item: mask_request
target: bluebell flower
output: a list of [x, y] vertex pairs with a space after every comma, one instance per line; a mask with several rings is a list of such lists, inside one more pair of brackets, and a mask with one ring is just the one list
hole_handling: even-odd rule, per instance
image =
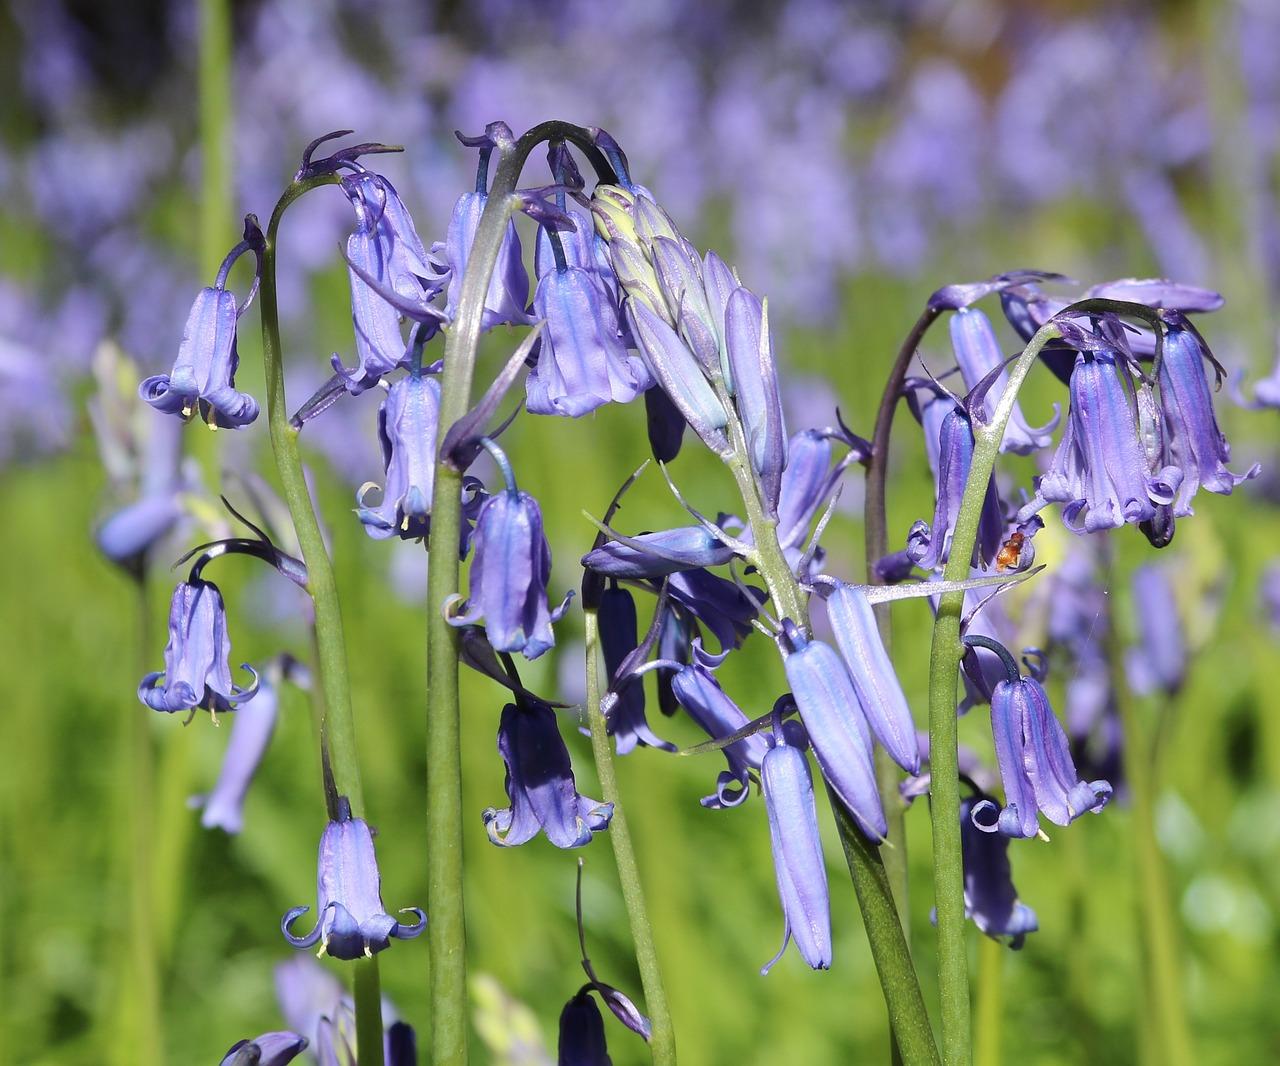
[[[1005, 361], [989, 317], [979, 309], [967, 308], [958, 311], [951, 317], [950, 326], [953, 350], [967, 389], [972, 389]], [[1049, 445], [1052, 439], [1051, 434], [1058, 421], [1057, 413], [1050, 423], [1038, 429], [1032, 428], [1026, 420], [1019, 404], [1015, 402], [1001, 444], [1001, 450], [1025, 455]], [[1007, 373], [1002, 371], [997, 375], [995, 383], [985, 395], [984, 402], [987, 418], [991, 417], [1007, 385]]]
[[223, 1057], [219, 1066], [284, 1066], [295, 1059], [308, 1046], [308, 1041], [296, 1033], [285, 1031], [265, 1033], [253, 1040], [243, 1040], [232, 1046]]
[[602, 593], [598, 610], [600, 642], [611, 692], [615, 698], [607, 714], [609, 732], [614, 738], [618, 756], [626, 754], [639, 745], [675, 751], [675, 745], [661, 739], [649, 727], [645, 713], [645, 697], [642, 679], [638, 677], [620, 677], [620, 671], [625, 661], [639, 646], [637, 613], [634, 599], [629, 590], [620, 587], [614, 582]]
[[1157, 503], [1168, 503], [1180, 477], [1176, 469], [1164, 469], [1151, 474], [1139, 436], [1136, 415], [1113, 352], [1100, 351], [1077, 354], [1070, 380], [1070, 408], [1064, 432], [1049, 467], [1037, 485], [1037, 499], [1020, 512], [1020, 517], [1042, 502], [1063, 503], [1063, 522], [1071, 531], [1088, 533], [1148, 521], [1155, 516]]
[[986, 823], [983, 805], [975, 809], [974, 823], [988, 832], [998, 831], [1008, 836], [1029, 837], [1039, 835], [1038, 812], [1055, 824], [1065, 826], [1084, 813], [1101, 811], [1111, 795], [1111, 785], [1105, 781], [1083, 782], [1077, 775], [1066, 736], [1040, 683], [1031, 677], [1011, 676], [997, 685], [991, 698], [991, 721], [997, 759], [1006, 800], [994, 825]]
[[569, 753], [560, 734], [553, 709], [541, 701], [525, 699], [519, 704], [507, 704], [502, 711], [498, 735], [498, 748], [506, 767], [505, 789], [512, 805], [504, 809], [487, 808], [482, 816], [490, 841], [503, 847], [517, 846], [531, 840], [541, 829], [556, 848], [575, 848], [589, 843], [594, 833], [606, 829], [612, 816], [613, 804], [601, 803], [578, 795]]
[[138, 395], [156, 410], [188, 419], [197, 411], [208, 424], [217, 428], [242, 428], [257, 419], [259, 406], [253, 396], [235, 390], [234, 379], [238, 366], [237, 329], [239, 316], [247, 309], [249, 301], [238, 307], [235, 295], [225, 287], [231, 268], [239, 257], [250, 250], [259, 255], [261, 236], [254, 228], [252, 237], [238, 245], [224, 260], [214, 285], [201, 290], [192, 304], [177, 357], [169, 374], [155, 375], [142, 380]]
[[566, 240], [542, 232], [539, 245], [555, 243], [561, 262], [553, 256], [540, 275], [534, 298], [534, 314], [545, 322], [537, 363], [527, 377], [527, 409], [533, 413], [579, 417], [610, 401], [627, 403], [654, 384], [642, 360], [628, 352], [612, 298], [599, 277], [589, 221], [576, 215], [577, 226], [586, 234]]
[[1101, 283], [1090, 288], [1086, 295], [1091, 298], [1099, 298], [1143, 304], [1149, 307], [1184, 313], [1206, 313], [1218, 310], [1226, 303], [1221, 294], [1201, 287], [1172, 281], [1165, 278], [1125, 278]]
[[420, 908], [407, 908], [400, 913], [413, 913], [418, 921], [408, 926], [386, 913], [380, 894], [380, 877], [370, 828], [363, 819], [352, 818], [349, 802], [342, 796], [338, 802], [338, 818], [330, 821], [323, 832], [319, 848], [317, 886], [317, 922], [310, 933], [299, 938], [290, 931], [294, 921], [311, 908], [304, 906], [293, 908], [282, 917], [281, 930], [287, 941], [295, 947], [308, 948], [320, 942], [320, 952], [345, 961], [370, 956], [390, 946], [390, 938], [413, 939], [426, 928], [427, 917]]
[[[934, 521], [931, 527], [918, 521], [909, 532], [907, 554], [915, 564], [925, 569], [940, 568], [948, 561], [955, 521], [958, 517], [973, 458], [974, 436], [971, 424], [960, 406], [956, 403], [941, 421]], [[989, 481], [980, 519], [973, 564], [987, 566], [999, 551], [1003, 538], [1004, 520], [994, 478]]]
[[[720, 686], [710, 669], [710, 658], [695, 645], [689, 662], [670, 675], [671, 690], [675, 698], [694, 722], [711, 738], [718, 739], [731, 735], [750, 723], [747, 716]], [[717, 809], [737, 806], [747, 798], [747, 788], [751, 772], [758, 773], [769, 744], [761, 734], [752, 734], [721, 749], [728, 763], [728, 770], [719, 773], [715, 792], [701, 799], [702, 806]]]
[[564, 1008], [559, 1018], [558, 1066], [612, 1066], [612, 1060], [608, 1053], [603, 1019], [599, 1008], [590, 994], [592, 986], [588, 984], [583, 986]]
[[[513, 220], [508, 222], [500, 247], [498, 259], [487, 290], [482, 318], [482, 328], [489, 329], [501, 324], [522, 325], [531, 324], [533, 320], [527, 312], [529, 280], [523, 260], [519, 237]], [[450, 278], [445, 316], [451, 321], [456, 315], [463, 280], [479, 223], [488, 200], [488, 194], [482, 189], [463, 194], [456, 203], [447, 229], [445, 252]]]
[[1126, 662], [1129, 682], [1135, 692], [1143, 695], [1159, 692], [1169, 696], [1180, 690], [1185, 679], [1187, 667], [1187, 650], [1172, 583], [1166, 568], [1153, 564], [1146, 564], [1135, 569], [1132, 580], [1133, 605], [1137, 621], [1138, 642], [1129, 652]]
[[534, 497], [518, 489], [504, 455], [499, 459], [507, 479], [507, 487], [485, 500], [477, 518], [474, 537], [475, 553], [469, 576], [469, 596], [458, 614], [451, 614], [448, 621], [455, 626], [469, 625], [483, 618], [490, 645], [498, 652], [517, 652], [533, 660], [555, 645], [553, 626], [566, 612], [571, 594], [554, 610], [548, 605], [547, 590], [551, 567], [551, 552], [545, 536], [540, 508]]
[[400, 327], [402, 313], [411, 313], [433, 333], [445, 316], [429, 305], [438, 292], [444, 268], [428, 256], [406, 209], [391, 184], [381, 176], [364, 170], [342, 179], [342, 188], [355, 210], [356, 226], [348, 238], [346, 252], [351, 293], [352, 318], [359, 366], [347, 370], [336, 353], [331, 363], [351, 393], [358, 394], [377, 384], [386, 374], [407, 362], [408, 351]]
[[394, 383], [379, 407], [378, 430], [386, 474], [381, 503], [374, 508], [363, 503], [371, 484], [363, 485], [357, 494], [357, 515], [370, 537], [382, 540], [396, 535], [404, 539], [419, 539], [428, 535], [433, 494], [440, 397], [440, 386], [437, 377], [415, 370]]
[[919, 773], [920, 760], [915, 729], [910, 709], [880, 635], [873, 610], [862, 587], [837, 582], [826, 595], [826, 604], [832, 630], [850, 676], [862, 713], [875, 736], [898, 765], [911, 774]]
[[827, 643], [808, 639], [791, 620], [784, 620], [781, 642], [785, 672], [813, 750], [826, 781], [867, 836], [877, 840], [885, 837], [887, 826], [876, 783], [872, 759], [872, 741], [847, 670], [839, 655]]
[[620, 579], [657, 578], [683, 571], [728, 563], [735, 555], [734, 550], [721, 542], [703, 526], [695, 525], [611, 540], [582, 557], [582, 565], [600, 574]]
[[965, 913], [982, 933], [993, 938], [1008, 938], [1012, 949], [1021, 948], [1028, 933], [1038, 930], [1038, 920], [1034, 911], [1020, 901], [1012, 881], [1010, 860], [1008, 856], [1009, 838], [1001, 834], [981, 831], [972, 821], [973, 810], [985, 797], [980, 795], [961, 799], [960, 811]]
[[1256, 464], [1243, 474], [1232, 474], [1225, 466], [1230, 457], [1230, 447], [1217, 422], [1205, 367], [1208, 354], [1198, 334], [1180, 314], [1166, 313], [1169, 328], [1165, 336], [1159, 371], [1160, 405], [1164, 416], [1169, 463], [1183, 474], [1174, 505], [1174, 516], [1181, 517], [1192, 514], [1191, 500], [1201, 486], [1214, 493], [1229, 495], [1236, 485], [1257, 475], [1260, 469]]
[[762, 760], [761, 777], [768, 819], [777, 885], [784, 916], [784, 941], [777, 955], [760, 970], [765, 975], [780, 957], [793, 937], [804, 962], [814, 969], [829, 969], [832, 961], [828, 883], [818, 826], [812, 779], [803, 746], [788, 741], [786, 728], [775, 730], [772, 743]]
[[139, 698], [152, 709], [170, 713], [201, 708], [217, 713], [230, 710], [253, 697], [258, 689], [258, 675], [246, 664], [242, 666], [254, 676], [248, 688], [237, 687], [232, 681], [229, 662], [230, 648], [225, 607], [219, 588], [211, 582], [197, 578], [177, 585], [171, 600], [164, 670], [146, 675], [138, 687]]
[[1261, 408], [1280, 409], [1280, 358], [1278, 358], [1271, 372], [1268, 376], [1257, 381], [1254, 387], [1254, 402], [1253, 406]]

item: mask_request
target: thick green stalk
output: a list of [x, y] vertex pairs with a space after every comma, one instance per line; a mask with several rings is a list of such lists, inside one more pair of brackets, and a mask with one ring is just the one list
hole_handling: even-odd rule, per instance
[[[872, 453], [867, 468], [864, 504], [864, 545], [867, 582], [881, 585], [875, 566], [888, 552], [886, 499], [888, 455], [892, 426], [909, 365], [923, 337], [940, 312], [930, 305], [921, 314], [900, 348], [881, 396], [872, 437]], [[882, 851], [882, 858], [908, 945], [910, 937], [909, 884], [905, 824], [905, 807], [898, 786], [900, 779], [899, 769], [885, 750], [877, 746], [875, 754], [876, 777], [887, 824], [886, 839], [892, 847]], [[892, 626], [889, 604], [878, 604], [873, 609], [886, 651], [891, 651]]]
[[979, 937], [977, 994], [974, 1054], [975, 1066], [1001, 1066], [1001, 1040], [1003, 1028], [1003, 976], [1004, 954], [1008, 949], [998, 941], [990, 937]]
[[384, 1066], [384, 1048], [382, 1026], [380, 978], [377, 961], [372, 957], [358, 959], [354, 963], [354, 1000], [357, 1036], [357, 1062], [362, 1066]]
[[600, 709], [601, 692], [598, 665], [599, 634], [597, 610], [585, 609], [586, 699], [594, 759], [604, 801], [613, 804], [613, 812], [607, 835], [612, 845], [644, 992], [646, 1010], [652, 1026], [650, 1048], [654, 1066], [671, 1066], [676, 1062], [675, 1039], [651, 926], [648, 918], [643, 887], [625, 813], [622, 806], [605, 719]]
[[[970, 1003], [963, 895], [963, 869], [960, 832], [960, 784], [958, 774], [956, 695], [962, 651], [960, 627], [964, 593], [956, 592], [941, 596], [934, 627], [930, 667], [929, 712], [932, 834], [939, 965], [939, 987], [942, 1011], [943, 1060], [947, 1066], [967, 1066], [971, 1059]], [[974, 423], [975, 446], [970, 472], [954, 529], [944, 580], [959, 581], [968, 577], [976, 541], [979, 519], [1003, 435], [1018, 392], [1041, 348], [1059, 333], [1052, 322], [1037, 332], [1011, 367], [1007, 383], [989, 424]]]
[[[355, 729], [342, 618], [335, 575], [305, 478], [296, 430], [290, 424], [286, 398], [276, 283], [276, 244], [280, 220], [290, 204], [310, 189], [337, 181], [333, 175], [293, 183], [279, 201], [269, 223], [261, 259], [260, 306], [269, 434], [281, 486], [307, 570], [307, 589], [313, 602], [318, 681], [324, 699], [321, 732], [321, 760], [327, 763], [337, 795], [348, 797], [354, 817], [364, 817], [364, 798], [356, 750]], [[381, 1063], [381, 1012], [366, 1012], [359, 1018], [358, 1041], [361, 1048], [376, 1041], [379, 1050], [372, 1062]], [[377, 984], [377, 961], [372, 958], [361, 961], [356, 971], [357, 1000], [362, 982]]]
[[[904, 1062], [910, 1065], [936, 1063], [938, 1059], [929, 1020], [882, 857], [883, 849], [869, 844], [837, 798], [827, 790], [888, 1010], [892, 1034]], [[741, 425], [731, 416], [728, 429], [734, 453], [728, 464], [737, 484], [755, 546], [755, 564], [768, 589], [772, 603], [779, 616], [807, 625], [807, 602], [777, 538], [776, 521], [768, 516], [760, 498]], [[722, 386], [717, 389], [726, 410], [733, 411], [732, 403]]]
[[[441, 1066], [461, 1066], [467, 1061], [467, 1015], [462, 832], [463, 822], [459, 715], [457, 631], [443, 618], [442, 604], [458, 591], [460, 566], [457, 551], [461, 525], [461, 473], [442, 455], [435, 471], [428, 587], [427, 636], [427, 779], [428, 889], [432, 1061]], [[600, 170], [608, 168], [587, 130], [561, 122], [545, 122], [531, 129], [515, 143], [502, 146], [497, 170], [469, 253], [453, 323], [447, 331], [439, 416], [440, 440], [469, 407], [485, 301], [505, 231], [516, 204], [512, 196], [527, 156], [540, 143], [555, 139], [573, 141]]]

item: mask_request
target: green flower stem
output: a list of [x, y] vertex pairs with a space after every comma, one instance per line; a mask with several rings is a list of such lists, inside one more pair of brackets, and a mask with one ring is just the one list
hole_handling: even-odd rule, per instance
[[[458, 590], [460, 566], [457, 551], [461, 526], [461, 473], [444, 457], [439, 457], [434, 482], [428, 588], [427, 637], [427, 779], [428, 891], [432, 1060], [439, 1066], [464, 1066], [468, 1054], [462, 828], [462, 795], [459, 714], [457, 633], [444, 619], [441, 605]], [[557, 139], [572, 141], [598, 166], [606, 167], [587, 130], [559, 122], [545, 122], [500, 152], [499, 164], [477, 229], [461, 284], [456, 316], [447, 332], [439, 418], [441, 444], [449, 428], [468, 411], [485, 301], [506, 227], [516, 205], [512, 196], [525, 160], [540, 142]]]
[[[888, 455], [892, 426], [909, 365], [923, 337], [941, 312], [928, 306], [919, 317], [899, 350], [880, 400], [873, 432], [871, 457], [867, 468], [864, 504], [864, 540], [867, 581], [872, 584], [881, 584], [874, 565], [888, 553], [886, 497]], [[892, 847], [882, 850], [882, 858], [908, 945], [910, 934], [909, 887], [905, 824], [905, 807], [898, 786], [900, 779], [899, 769], [885, 750], [877, 746], [875, 753], [876, 777], [887, 823], [886, 839]], [[889, 604], [877, 604], [873, 609], [886, 651], [891, 651], [891, 617]]]
[[[969, 975], [966, 945], [960, 824], [960, 786], [958, 774], [956, 695], [962, 651], [960, 627], [964, 593], [954, 592], [941, 596], [934, 627], [930, 666], [929, 707], [932, 830], [943, 1050], [945, 1066], [967, 1066], [971, 1059]], [[944, 580], [959, 581], [969, 576], [981, 510], [1006, 426], [1019, 390], [1042, 347], [1059, 334], [1055, 323], [1040, 328], [1010, 368], [1008, 380], [989, 424], [974, 424], [975, 447], [969, 476], [953, 534]]]
[[1186, 1014], [1185, 1000], [1181, 986], [1180, 944], [1167, 868], [1157, 838], [1155, 820], [1157, 762], [1151, 735], [1139, 706], [1129, 690], [1119, 654], [1109, 654], [1112, 686], [1122, 728], [1134, 839], [1134, 858], [1139, 888], [1139, 913], [1150, 1020], [1145, 1033], [1153, 1046], [1148, 1049], [1151, 1059], [1167, 1066], [1189, 1066], [1197, 1060]]
[[[827, 790], [884, 996], [896, 1047], [907, 1065], [938, 1063], [938, 1056], [919, 984], [882, 857], [883, 848], [873, 846], [863, 836], [838, 799]], [[774, 609], [780, 616], [807, 625], [808, 615], [805, 597], [778, 541], [775, 519], [769, 517], [760, 498], [741, 424], [731, 415], [728, 428], [734, 455], [727, 461], [738, 487], [757, 553], [753, 561], [767, 585]], [[735, 410], [722, 384], [716, 389], [727, 411]]]
[[[364, 817], [364, 796], [356, 752], [355, 728], [342, 617], [334, 572], [306, 481], [298, 445], [298, 433], [290, 424], [286, 398], [276, 282], [276, 247], [279, 224], [289, 205], [312, 188], [338, 181], [333, 174], [293, 183], [277, 203], [265, 236], [259, 293], [269, 434], [279, 479], [307, 570], [307, 589], [313, 601], [319, 687], [323, 695], [321, 746], [322, 773], [326, 762], [337, 794], [348, 797], [354, 817]], [[378, 977], [376, 959], [361, 960], [356, 968], [357, 1038], [363, 1063], [366, 1047], [377, 1047], [376, 1055], [370, 1050], [369, 1061], [379, 1065], [382, 1060], [382, 1032], [380, 1008], [359, 1010], [362, 989], [374, 988], [375, 1002]]]
[[613, 804], [613, 813], [607, 834], [612, 846], [630, 926], [645, 999], [645, 1007], [652, 1026], [650, 1049], [654, 1066], [672, 1066], [676, 1062], [675, 1039], [635, 853], [617, 784], [612, 751], [604, 717], [600, 708], [601, 691], [598, 664], [599, 634], [597, 610], [584, 610], [587, 704], [593, 754], [604, 801]]
[[380, 981], [377, 960], [371, 956], [354, 961], [354, 998], [357, 1038], [357, 1062], [362, 1066], [384, 1066], [384, 1051]]
[[1003, 973], [1005, 946], [991, 937], [983, 936], [979, 938], [977, 994], [974, 1054], [975, 1066], [1001, 1066], [1001, 1039], [1003, 1028]]
[[[119, 773], [127, 832], [120, 837], [127, 854], [121, 865], [127, 872], [129, 887], [129, 917], [126, 930], [127, 948], [121, 954], [125, 979], [120, 984], [116, 1009], [121, 1020], [113, 1061], [124, 1065], [141, 1061], [164, 1063], [163, 1014], [160, 1005], [159, 965], [154, 928], [154, 902], [155, 874], [152, 833], [155, 804], [155, 768], [150, 716], [148, 709], [134, 705], [121, 715]], [[136, 582], [139, 617], [139, 641], [144, 670], [150, 669], [150, 609], [146, 576]]]

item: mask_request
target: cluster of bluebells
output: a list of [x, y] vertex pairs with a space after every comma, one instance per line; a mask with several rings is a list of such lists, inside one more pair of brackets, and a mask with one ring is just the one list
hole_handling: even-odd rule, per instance
[[[482, 812], [489, 840], [508, 848], [542, 837], [558, 848], [580, 848], [608, 829], [614, 806], [580, 794], [556, 703], [523, 687], [514, 657], [536, 660], [551, 650], [572, 598], [554, 599], [551, 553], [538, 500], [520, 485], [493, 421], [502, 398], [525, 369], [524, 408], [535, 415], [576, 419], [607, 404], [642, 400], [649, 446], [690, 519], [675, 527], [626, 533], [612, 526], [618, 499], [604, 516], [594, 546], [583, 557], [582, 608], [597, 616], [608, 685], [599, 706], [618, 753], [676, 750], [648, 720], [645, 677], [654, 674], [660, 713], [686, 715], [727, 762], [701, 805], [712, 810], [742, 806], [758, 784], [774, 860], [785, 935], [811, 968], [833, 963], [828, 891], [809, 752], [829, 795], [872, 843], [889, 833], [874, 761], [877, 747], [916, 781], [923, 763], [912, 710], [881, 639], [875, 604], [977, 589], [973, 581], [942, 582], [978, 444], [1011, 386], [996, 329], [976, 303], [998, 294], [1010, 326], [1025, 338], [1049, 324], [1058, 334], [1041, 359], [1067, 386], [1061, 409], [1038, 425], [1014, 405], [1000, 449], [1041, 459], [1041, 475], [1016, 498], [994, 476], [984, 489], [978, 535], [964, 572], [1027, 570], [1047, 506], [1061, 503], [1064, 527], [1082, 537], [1135, 524], [1155, 547], [1167, 546], [1200, 488], [1225, 495], [1256, 470], [1234, 475], [1212, 404], [1214, 359], [1189, 316], [1221, 305], [1216, 293], [1160, 280], [1127, 280], [1094, 287], [1074, 306], [1047, 293], [1059, 276], [1027, 270], [937, 290], [926, 315], [949, 315], [955, 372], [908, 378], [902, 391], [920, 425], [936, 488], [933, 521], [913, 523], [903, 548], [879, 562], [877, 577], [896, 588], [855, 585], [827, 573], [821, 540], [845, 474], [873, 450], [841, 421], [787, 431], [768, 302], [714, 251], [699, 252], [649, 189], [633, 181], [625, 152], [604, 130], [561, 126], [548, 145], [552, 187], [495, 194], [490, 165], [518, 150], [512, 131], [499, 121], [462, 143], [479, 154], [475, 187], [457, 199], [444, 240], [427, 247], [392, 183], [363, 160], [385, 147], [366, 143], [314, 158], [327, 135], [307, 147], [295, 184], [337, 183], [353, 213], [346, 247], [355, 361], [334, 355], [331, 375], [291, 419], [305, 435], [362, 392], [384, 389], [376, 426], [386, 478], [357, 492], [356, 518], [373, 540], [430, 541], [442, 465], [458, 475], [461, 537], [430, 547], [468, 561], [467, 592], [430, 606], [458, 628], [463, 660], [511, 692], [496, 727], [509, 805]], [[966, 709], [988, 704], [1003, 798], [976, 792], [963, 809], [966, 905], [979, 929], [1019, 944], [1036, 920], [1012, 890], [1008, 839], [1043, 836], [1040, 817], [1062, 827], [1106, 805], [1113, 785], [1080, 776], [1068, 736], [1050, 705], [1039, 660], [1023, 671], [991, 622], [995, 608], [976, 600], [966, 622]], [[154, 710], [223, 712], [269, 700], [263, 714], [239, 723], [206, 820], [232, 830], [274, 722], [275, 684], [233, 684], [225, 602], [203, 570], [222, 554], [253, 555], [306, 589], [306, 567], [254, 526], [255, 536], [206, 543], [173, 598], [164, 670], [145, 677], [138, 695]], [[292, 929], [307, 907], [288, 910], [280, 925], [288, 943], [350, 960], [422, 932], [426, 915], [404, 923], [384, 910], [371, 828], [333, 788], [318, 858], [316, 924], [303, 936]], [[264, 240], [250, 215], [243, 239], [195, 301], [172, 371], [144, 379], [139, 393], [158, 413], [235, 429], [254, 421], [258, 402], [235, 387], [237, 322], [259, 282], [240, 305], [226, 285], [233, 263], [251, 251], [262, 268]], [[480, 328], [533, 327], [475, 406], [451, 426], [440, 420], [446, 359], [429, 359], [449, 330], [478, 319]], [[723, 460], [732, 472], [745, 518], [721, 511], [713, 520], [686, 503], [666, 470], [689, 438]], [[750, 715], [726, 691], [716, 674], [756, 628], [772, 638], [787, 689]], [[639, 1012], [592, 978], [566, 1007], [561, 1038], [604, 1048], [596, 993], [623, 1019]], [[1181, 654], [1152, 629], [1139, 660], [1167, 691]], [[498, 248], [491, 276], [465, 284], [480, 233]], [[1146, 622], [1161, 624], [1160, 588], [1144, 573], [1138, 577]], [[537, 224], [532, 285], [515, 215]], [[599, 178], [590, 195], [566, 139], [581, 150]], [[487, 451], [501, 476], [489, 485], [472, 470]], [[653, 597], [652, 620], [642, 636], [635, 593]]]
[[[661, 167], [653, 177], [688, 219], [723, 206], [736, 258], [751, 275], [777, 274], [776, 312], [792, 320], [832, 314], [845, 276], [871, 269], [917, 275], [935, 253], [996, 208], [1012, 225], [1034, 209], [1085, 196], [1131, 218], [1163, 273], [1204, 280], [1210, 256], [1179, 192], [1187, 173], [1207, 173], [1216, 136], [1205, 99], [1206, 62], [1172, 45], [1167, 28], [1145, 10], [1101, 11], [1069, 16], [1019, 8], [992, 13], [981, 33], [950, 35], [944, 56], [933, 45], [937, 16], [928, 5], [850, 6], [831, 0], [788, 0], [763, 15], [737, 0], [689, 18], [674, 0], [604, 16], [584, 0], [533, 10], [502, 0], [457, 10], [389, 0], [353, 35], [338, 0], [268, 0], [237, 24], [237, 98], [256, 102], [237, 117], [233, 147], [240, 198], [263, 202], [298, 142], [353, 115], [378, 113], [412, 143], [439, 143], [454, 124], [471, 128], [497, 112], [523, 123], [591, 101], [600, 122], [628, 122], [629, 144]], [[194, 20], [162, 19], [106, 42], [63, 0], [15, 8], [17, 78], [34, 135], [8, 146], [0, 182], [11, 204], [27, 204], [66, 262], [80, 263], [79, 285], [51, 294], [12, 287], [19, 315], [0, 314], [0, 335], [9, 345], [53, 358], [55, 373], [27, 380], [29, 359], [0, 360], [0, 461], [60, 447], [68, 440], [69, 390], [87, 368], [94, 342], [108, 330], [150, 373], [165, 357], [165, 326], [189, 298], [190, 268], [155, 235], [154, 206], [198, 169], [188, 121], [191, 65], [165, 58], [196, 53]], [[1238, 60], [1243, 106], [1233, 132], [1250, 258], [1272, 290], [1280, 283], [1280, 220], [1268, 168], [1280, 138], [1280, 90], [1271, 70], [1280, 21], [1269, 4], [1240, 4], [1222, 24], [1223, 46]], [[329, 266], [343, 211], [332, 204], [297, 240], [306, 275]], [[459, 185], [462, 168], [445, 152], [415, 160], [406, 178], [416, 192]], [[305, 283], [283, 278], [282, 309], [294, 326], [306, 326]], [[32, 387], [46, 389], [58, 418], [29, 419]], [[799, 199], [774, 197], [771, 189], [804, 182], [813, 194]], [[758, 166], [759, 144], [773, 145], [769, 167]], [[1008, 76], [991, 86], [992, 53]], [[104, 103], [126, 119], [104, 123]], [[623, 77], [624, 70], [660, 72], [658, 77]]]

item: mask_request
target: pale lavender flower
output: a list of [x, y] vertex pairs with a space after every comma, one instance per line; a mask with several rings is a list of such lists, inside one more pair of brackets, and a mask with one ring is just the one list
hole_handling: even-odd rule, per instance
[[300, 937], [291, 932], [292, 923], [311, 908], [303, 905], [289, 910], [281, 920], [281, 931], [289, 943], [298, 948], [310, 948], [320, 941], [322, 953], [339, 959], [350, 960], [373, 955], [389, 946], [391, 938], [412, 939], [425, 930], [427, 918], [420, 908], [406, 908], [403, 912], [413, 913], [418, 920], [412, 925], [405, 925], [386, 913], [380, 896], [380, 878], [370, 827], [361, 819], [352, 817], [349, 803], [344, 796], [338, 799], [338, 817], [327, 824], [320, 843], [317, 880], [317, 921], [311, 933]]

